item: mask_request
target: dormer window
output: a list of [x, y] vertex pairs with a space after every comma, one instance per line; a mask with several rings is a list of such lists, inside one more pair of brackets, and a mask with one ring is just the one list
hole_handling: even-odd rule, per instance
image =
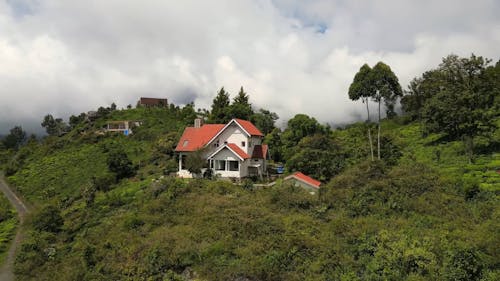
[[183, 147], [187, 147], [189, 142], [188, 140], [184, 140], [183, 145]]

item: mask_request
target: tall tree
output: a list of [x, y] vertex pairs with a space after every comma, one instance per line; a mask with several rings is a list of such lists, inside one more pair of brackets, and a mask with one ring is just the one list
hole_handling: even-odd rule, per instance
[[356, 74], [349, 88], [348, 94], [350, 99], [354, 101], [361, 99], [366, 106], [367, 113], [368, 135], [369, 144], [372, 162], [374, 160], [373, 145], [371, 134], [370, 121], [369, 102], [369, 98], [373, 95], [374, 89], [370, 79], [371, 79], [371, 68], [365, 63]]
[[331, 136], [323, 134], [318, 134], [311, 136], [306, 136], [292, 149], [293, 153], [286, 163], [287, 164], [287, 168], [293, 171], [300, 171], [312, 176], [317, 179], [323, 182], [329, 181], [332, 177], [340, 172], [345, 165], [345, 155], [339, 152], [340, 148], [339, 146]]
[[263, 134], [266, 135], [273, 131], [275, 127], [275, 121], [279, 118], [277, 114], [268, 110], [262, 109], [260, 109], [260, 110], [252, 115], [250, 119], [255, 125], [256, 127], [260, 129]]
[[328, 134], [330, 130], [326, 127], [322, 125], [314, 118], [308, 116], [304, 114], [298, 114], [288, 121], [288, 124], [282, 135], [283, 149], [283, 155], [286, 161], [288, 160], [293, 152], [293, 148], [305, 137], [310, 136], [317, 134]]
[[78, 125], [84, 121], [85, 121], [86, 115], [85, 113], [81, 113], [81, 114], [77, 116], [75, 115], [71, 115], [69, 119], [69, 125], [73, 128], [74, 128]]
[[17, 150], [26, 140], [26, 133], [22, 128], [21, 126], [15, 126], [14, 128], [10, 129], [10, 133], [4, 138], [2, 142], [7, 149], [15, 149]]
[[441, 80], [435, 84], [435, 93], [424, 105], [422, 113], [426, 129], [430, 132], [443, 132], [453, 139], [460, 139], [464, 142], [470, 163], [473, 159], [474, 138], [480, 135], [486, 135], [495, 128], [494, 117], [498, 112], [495, 102], [500, 94], [498, 78], [500, 77], [493, 67], [487, 65], [491, 62], [481, 56], [477, 57], [473, 53], [470, 58], [460, 58], [453, 54], [443, 59], [437, 70], [441, 73]]
[[52, 136], [58, 136], [67, 131], [68, 127], [63, 121], [60, 117], [55, 119], [54, 118], [51, 114], [49, 114], [44, 117], [42, 124], [41, 122], [41, 126], [45, 128], [47, 133], [48, 134]]
[[231, 118], [237, 118], [246, 120], [250, 120], [251, 117], [254, 113], [251, 105], [249, 102], [249, 98], [248, 94], [244, 91], [243, 87], [241, 87], [239, 92], [235, 98], [234, 98], [229, 110]]
[[369, 77], [373, 87], [372, 96], [373, 100], [378, 103], [378, 122], [377, 145], [377, 154], [379, 161], [381, 158], [380, 151], [381, 111], [381, 106], [382, 100], [386, 106], [388, 105], [394, 104], [398, 98], [402, 96], [402, 90], [397, 77], [388, 65], [382, 62], [378, 62], [373, 68]]
[[197, 114], [195, 110], [195, 106], [194, 102], [192, 102], [187, 104], [180, 110], [180, 114], [183, 121], [184, 119], [185, 124], [189, 125], [194, 123], [194, 121], [197, 117]]
[[229, 94], [224, 90], [223, 86], [219, 91], [217, 95], [214, 99], [212, 104], [211, 111], [208, 122], [213, 123], [226, 123], [231, 120], [229, 113], [229, 109], [230, 103]]
[[283, 148], [282, 139], [281, 137], [282, 133], [280, 129], [278, 128], [274, 128], [270, 133], [266, 135], [265, 139], [265, 143], [269, 144], [270, 149], [269, 150], [270, 158], [276, 162], [281, 162], [283, 159]]

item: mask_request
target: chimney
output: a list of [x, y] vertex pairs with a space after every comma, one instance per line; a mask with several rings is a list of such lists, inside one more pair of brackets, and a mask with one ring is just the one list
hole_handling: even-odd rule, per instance
[[203, 124], [203, 119], [201, 118], [196, 118], [194, 121], [194, 128], [200, 128]]

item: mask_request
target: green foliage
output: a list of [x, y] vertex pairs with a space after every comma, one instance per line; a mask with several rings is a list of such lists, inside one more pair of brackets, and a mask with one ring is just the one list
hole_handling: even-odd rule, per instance
[[[367, 113], [367, 119], [369, 123], [370, 121], [369, 106], [368, 105], [369, 98], [378, 103], [378, 123], [377, 146], [377, 158], [380, 160], [382, 156], [381, 153], [381, 124], [381, 103], [384, 102], [387, 117], [392, 118], [396, 116], [394, 108], [398, 98], [402, 96], [402, 90], [397, 77], [392, 71], [389, 66], [382, 62], [378, 62], [372, 69], [366, 64], [363, 65], [355, 76], [353, 81], [349, 89], [349, 98], [355, 100], [362, 99], [363, 103], [366, 103]], [[371, 128], [368, 127], [369, 144], [372, 161], [374, 160], [371, 133]]]
[[48, 135], [53, 136], [59, 136], [68, 131], [68, 126], [63, 122], [64, 121], [60, 118], [53, 119], [55, 118], [50, 114], [49, 114], [44, 117], [44, 118], [41, 124], [41, 126], [45, 128]]
[[320, 124], [319, 124], [317, 120], [304, 114], [298, 114], [288, 121], [287, 127], [281, 135], [281, 141], [283, 144], [282, 150], [284, 160], [288, 160], [291, 156], [293, 152], [293, 148], [305, 137], [310, 136], [317, 134], [327, 134], [330, 129]]
[[18, 221], [16, 216], [15, 211], [6, 197], [1, 194], [0, 197], [0, 263], [2, 263], [8, 251], [11, 244], [12, 239], [14, 238], [16, 229], [18, 225]]
[[356, 74], [349, 88], [348, 94], [350, 99], [355, 101], [361, 98], [364, 104], [367, 100], [367, 99], [372, 96], [374, 90], [373, 85], [370, 81], [370, 77], [372, 69], [365, 63]]
[[189, 153], [185, 159], [185, 166], [188, 171], [196, 175], [201, 175], [202, 169], [207, 167], [207, 162], [205, 158], [204, 157], [205, 153], [204, 150], [199, 150]]
[[480, 280], [482, 276], [483, 264], [479, 257], [477, 251], [470, 249], [456, 249], [451, 252], [447, 258], [445, 265], [444, 274], [445, 279], [448, 280], [466, 281], [473, 280]]
[[473, 161], [474, 139], [479, 136], [488, 135], [494, 131], [496, 125], [494, 120], [500, 111], [494, 100], [500, 96], [499, 78], [500, 76], [498, 67], [488, 66], [490, 61], [480, 56], [478, 57], [472, 54], [470, 58], [461, 58], [455, 55], [450, 55], [445, 58], [438, 68], [427, 72], [421, 78], [417, 78], [410, 84], [410, 88], [404, 100], [402, 100], [404, 110], [414, 118], [419, 118], [424, 122], [427, 132], [444, 133], [452, 140], [463, 140], [468, 154], [469, 161]]
[[58, 208], [52, 205], [49, 205], [44, 207], [32, 217], [33, 222], [33, 226], [36, 230], [56, 233], [60, 231], [63, 224], [64, 224], [64, 220], [62, 217]]
[[[402, 96], [402, 90], [397, 77], [392, 71], [389, 66], [382, 62], [378, 62], [373, 68], [370, 74], [370, 80], [373, 85], [373, 93], [371, 96], [374, 101], [378, 102], [383, 101], [386, 109], [386, 114], [388, 118], [395, 117], [394, 106], [398, 98]], [[379, 116], [380, 114], [380, 108], [379, 110]]]
[[219, 123], [224, 124], [230, 121], [232, 119], [231, 118], [229, 114], [229, 108], [230, 104], [229, 95], [224, 89], [224, 87], [222, 87], [214, 99], [212, 104], [210, 116], [208, 121], [211, 123]]
[[271, 148], [269, 152], [270, 156], [271, 159], [277, 162], [279, 162], [283, 161], [283, 144], [281, 138], [282, 133], [280, 129], [278, 128], [274, 128], [271, 132], [271, 133], [266, 135], [264, 141], [264, 142], [268, 144]]
[[[16, 153], [17, 167], [9, 181], [36, 206], [52, 205], [54, 210], [40, 218], [40, 211], [26, 222], [27, 233], [16, 257], [16, 277], [20, 280], [341, 280], [442, 280], [447, 278], [496, 280], [498, 276], [498, 214], [499, 154], [479, 154], [475, 163], [463, 166], [464, 150], [459, 142], [441, 140], [438, 134], [421, 135], [421, 126], [416, 123], [402, 125], [399, 119], [383, 121], [384, 132], [381, 136], [382, 154], [389, 156], [378, 161], [367, 161], [366, 124], [356, 124], [331, 132], [310, 118], [297, 118], [313, 126], [291, 125], [294, 130], [305, 132], [282, 137], [278, 128], [265, 138], [277, 143], [288, 142], [289, 146], [276, 145], [294, 155], [300, 155], [300, 148], [313, 150], [321, 160], [330, 163], [326, 156], [345, 156], [345, 168], [314, 195], [298, 187], [277, 183], [273, 186], [248, 188], [250, 182], [238, 185], [223, 181], [199, 179], [183, 179], [165, 176], [165, 170], [175, 158], [173, 149], [184, 126], [188, 125], [180, 108], [172, 105], [167, 108], [143, 108], [111, 111], [107, 117], [114, 120], [141, 120], [144, 124], [130, 137], [112, 134], [98, 135], [94, 133], [107, 121], [101, 118], [75, 129], [64, 136], [45, 138], [42, 143], [28, 143]], [[131, 163], [136, 163], [138, 176], [115, 182], [108, 166], [108, 157], [116, 150], [124, 152]], [[472, 187], [469, 198], [465, 196], [468, 185]], [[38, 220], [52, 218], [41, 226]], [[58, 230], [54, 234], [43, 229]]]
[[69, 125], [72, 127], [70, 128], [74, 128], [85, 121], [86, 117], [86, 115], [85, 113], [81, 113], [81, 114], [77, 116], [73, 115], [70, 116], [69, 121]]
[[108, 173], [98, 176], [93, 176], [91, 180], [92, 184], [91, 188], [97, 191], [108, 191], [110, 190], [112, 185], [116, 182], [116, 178], [115, 175]]
[[107, 163], [108, 167], [111, 172], [115, 173], [117, 181], [122, 179], [130, 177], [134, 175], [136, 170], [134, 166], [130, 160], [125, 152], [120, 150], [110, 151], [110, 153], [108, 156]]
[[343, 155], [339, 146], [329, 135], [314, 135], [309, 137], [305, 137], [300, 141], [296, 147], [292, 148], [292, 154], [286, 163], [287, 168], [291, 171], [300, 171], [313, 177], [314, 178], [324, 182], [328, 181], [345, 167], [345, 155]]
[[233, 99], [233, 103], [230, 105], [229, 110], [229, 115], [231, 118], [237, 118], [245, 120], [250, 120], [254, 113], [250, 103], [249, 102], [249, 98], [248, 93], [244, 92], [243, 87], [241, 87], [239, 92], [235, 98]]
[[262, 109], [260, 109], [260, 110], [252, 115], [250, 119], [255, 126], [265, 135], [266, 135], [272, 132], [275, 128], [275, 123], [278, 118], [279, 118], [277, 114], [268, 110]]
[[2, 140], [2, 142], [6, 149], [13, 149], [17, 150], [26, 140], [26, 132], [24, 131], [23, 130], [21, 126], [15, 126], [14, 128], [10, 129], [10, 133]]

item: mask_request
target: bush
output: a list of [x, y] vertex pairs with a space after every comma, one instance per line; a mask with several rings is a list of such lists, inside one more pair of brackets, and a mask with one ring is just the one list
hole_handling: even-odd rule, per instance
[[482, 275], [483, 265], [480, 259], [478, 254], [475, 250], [471, 249], [457, 249], [459, 250], [454, 250], [449, 254], [448, 259], [445, 265], [445, 270], [444, 275], [447, 280], [462, 281], [480, 280]]
[[278, 205], [281, 208], [288, 209], [292, 209], [296, 208], [301, 209], [309, 209], [317, 203], [317, 197], [312, 195], [304, 189], [300, 187], [290, 184], [283, 184], [282, 186], [278, 186], [272, 190], [271, 199], [271, 203]]
[[143, 225], [144, 225], [144, 221], [134, 214], [126, 217], [124, 222], [123, 225], [125, 229], [130, 230], [136, 229]]
[[97, 176], [92, 177], [92, 183], [95, 189], [99, 191], [108, 191], [110, 190], [112, 185], [115, 183], [116, 179], [114, 175], [107, 173], [106, 174], [99, 176], [95, 177]]
[[40, 231], [44, 231], [56, 233], [60, 231], [64, 221], [60, 214], [60, 211], [54, 206], [50, 205], [45, 207], [33, 217], [33, 225], [36, 230]]
[[126, 153], [122, 151], [114, 151], [109, 154], [107, 161], [108, 167], [110, 171], [116, 174], [116, 179], [119, 180], [125, 178], [131, 177], [131, 176], [135, 175], [136, 169], [131, 162], [128, 157]]

